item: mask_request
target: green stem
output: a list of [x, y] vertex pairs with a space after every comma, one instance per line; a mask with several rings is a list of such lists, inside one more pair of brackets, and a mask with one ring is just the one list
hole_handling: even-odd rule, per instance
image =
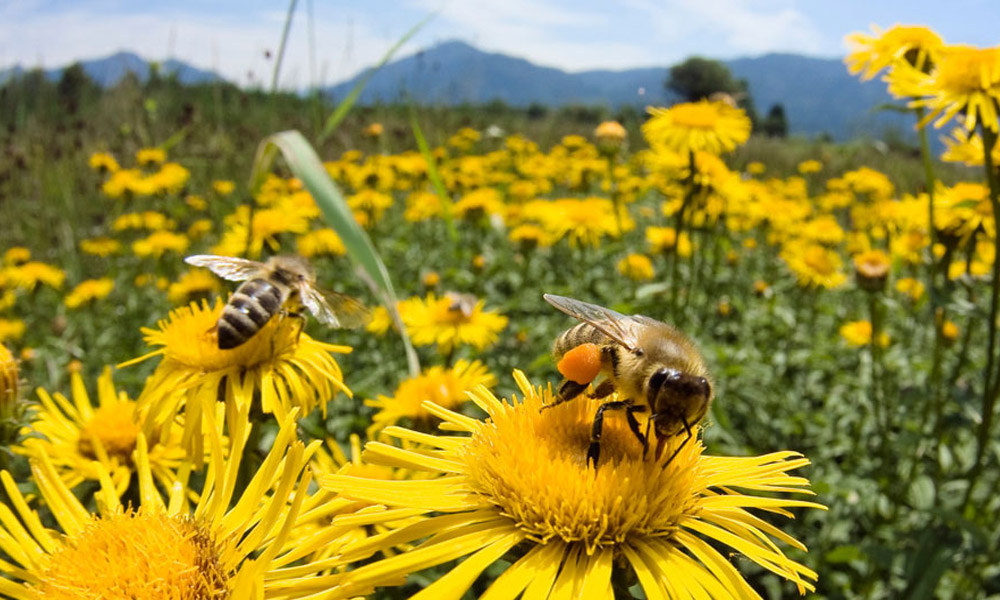
[[284, 25], [281, 39], [276, 57], [275, 66], [273, 72], [270, 90], [272, 94], [276, 91], [281, 66], [293, 17], [297, 0], [290, 0], [289, 6]]
[[[970, 473], [964, 501], [964, 506], [968, 509], [975, 485], [981, 473], [989, 442], [998, 390], [993, 381], [996, 358], [995, 354], [998, 310], [1000, 306], [1000, 260], [994, 260], [993, 266], [990, 311], [987, 325], [988, 329], [987, 360], [985, 371], [981, 414], [982, 422], [978, 433], [976, 460]], [[990, 193], [990, 198], [995, 221], [1000, 223], [1000, 186], [992, 157], [992, 150], [997, 141], [997, 133], [979, 123], [984, 147], [984, 162]], [[994, 241], [995, 256], [1000, 258], [1000, 236], [995, 236]]]
[[694, 151], [689, 151], [689, 174], [686, 181], [686, 187], [685, 194], [680, 207], [675, 216], [675, 230], [674, 261], [671, 268], [670, 278], [671, 298], [671, 312], [672, 318], [676, 320], [677, 302], [679, 299], [679, 295], [677, 287], [676, 275], [680, 258], [679, 253], [679, 249], [684, 222], [684, 213], [688, 206], [694, 198], [695, 190], [695, 181], [696, 165]]

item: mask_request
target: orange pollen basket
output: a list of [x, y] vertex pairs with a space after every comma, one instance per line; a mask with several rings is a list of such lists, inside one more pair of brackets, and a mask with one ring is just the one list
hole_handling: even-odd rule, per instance
[[566, 352], [557, 364], [557, 368], [564, 377], [579, 384], [587, 384], [594, 380], [601, 370], [601, 347], [593, 343], [584, 343]]

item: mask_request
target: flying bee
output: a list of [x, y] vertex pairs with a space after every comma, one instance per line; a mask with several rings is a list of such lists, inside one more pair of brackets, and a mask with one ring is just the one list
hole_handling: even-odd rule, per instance
[[[707, 413], [713, 393], [709, 375], [700, 352], [687, 336], [670, 325], [642, 315], [627, 316], [601, 306], [546, 293], [543, 298], [558, 309], [581, 321], [560, 335], [554, 342], [553, 353], [559, 370], [565, 379], [560, 385], [556, 401], [546, 408], [577, 398], [602, 372], [606, 378], [593, 392], [594, 398], [605, 398], [617, 390], [619, 400], [603, 403], [595, 413], [587, 459], [597, 465], [604, 414], [608, 410], [624, 410], [629, 427], [647, 453], [650, 426], [655, 427], [658, 440], [656, 455], [660, 457], [667, 439], [682, 432], [688, 435], [665, 464], [670, 462], [693, 435], [692, 429]], [[650, 415], [643, 434], [635, 415], [648, 410]]]
[[449, 312], [460, 313], [463, 318], [469, 318], [472, 314], [479, 299], [473, 294], [448, 291], [443, 295], [448, 299], [450, 303], [448, 307]]
[[333, 327], [358, 327], [368, 320], [368, 310], [357, 300], [344, 294], [322, 290], [315, 286], [315, 275], [307, 260], [297, 256], [273, 256], [263, 263], [239, 258], [209, 255], [194, 255], [184, 259], [188, 264], [207, 268], [224, 279], [243, 282], [235, 291], [226, 305], [216, 325], [219, 349], [233, 349], [245, 343], [262, 329], [276, 314], [283, 313], [300, 316], [303, 306], [321, 322]]

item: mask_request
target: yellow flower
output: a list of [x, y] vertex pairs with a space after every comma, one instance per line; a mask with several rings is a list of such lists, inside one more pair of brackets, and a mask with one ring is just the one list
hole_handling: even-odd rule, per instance
[[998, 131], [997, 105], [1000, 100], [1000, 47], [982, 49], [969, 46], [949, 46], [943, 51], [931, 72], [927, 76], [915, 75], [908, 95], [920, 98], [911, 102], [912, 106], [926, 107], [931, 110], [920, 125], [934, 121], [934, 126], [939, 128], [961, 113], [964, 117], [962, 123], [967, 131], [973, 131], [979, 123], [994, 133]]
[[135, 255], [140, 258], [147, 257], [153, 257], [158, 258], [168, 251], [183, 254], [187, 249], [190, 243], [188, 239], [185, 235], [168, 231], [156, 231], [146, 238], [137, 241], [133, 243], [132, 248]]
[[884, 288], [887, 280], [891, 263], [890, 258], [882, 250], [871, 250], [857, 255], [853, 259], [858, 280], [861, 287], [870, 291], [878, 291]]
[[166, 159], [166, 152], [160, 148], [142, 148], [136, 154], [136, 160], [139, 165], [142, 166], [158, 165], [164, 163]]
[[621, 124], [616, 121], [604, 121], [594, 130], [594, 135], [597, 140], [597, 144], [600, 151], [606, 155], [614, 155], [622, 148], [627, 138], [627, 131]]
[[450, 354], [458, 345], [471, 345], [479, 351], [496, 342], [499, 332], [507, 326], [508, 318], [494, 312], [484, 310], [484, 299], [468, 298], [464, 295], [451, 293], [438, 297], [433, 293], [429, 293], [424, 299], [416, 298], [407, 304], [407, 308], [400, 312], [414, 345], [436, 345], [442, 354]]
[[925, 71], [932, 66], [938, 53], [944, 45], [943, 39], [927, 27], [896, 25], [884, 31], [873, 25], [873, 34], [861, 33], [852, 33], [845, 38], [852, 52], [845, 58], [850, 74], [861, 74], [862, 81], [870, 80], [881, 71], [902, 61], [918, 70]]
[[896, 290], [901, 293], [909, 297], [912, 301], [916, 302], [923, 296], [925, 289], [924, 284], [919, 280], [912, 278], [901, 278], [896, 283]]
[[95, 152], [89, 158], [89, 166], [93, 171], [113, 173], [119, 170], [120, 167], [117, 161], [111, 154], [103, 152]]
[[421, 283], [426, 287], [431, 288], [437, 287], [440, 283], [441, 279], [440, 275], [435, 271], [428, 271], [423, 275], [421, 279]]
[[206, 200], [202, 196], [193, 194], [185, 197], [185, 204], [194, 210], [198, 211], [202, 211], [206, 209], [208, 205]]
[[102, 257], [106, 257], [121, 251], [121, 243], [115, 239], [104, 236], [80, 241], [80, 250], [87, 254]]
[[26, 325], [22, 320], [16, 319], [8, 319], [0, 318], [0, 342], [8, 340], [18, 339], [22, 337], [26, 329]]
[[797, 278], [800, 285], [807, 287], [821, 287], [829, 289], [838, 287], [846, 282], [846, 275], [841, 272], [842, 260], [839, 254], [820, 245], [811, 243], [786, 244], [780, 255]]
[[469, 219], [474, 221], [486, 216], [504, 216], [504, 206], [500, 193], [492, 188], [479, 188], [464, 195], [451, 207], [456, 216]]
[[116, 218], [112, 225], [113, 231], [122, 231], [132, 229], [147, 229], [151, 231], [155, 231], [171, 229], [175, 227], [176, 223], [171, 219], [162, 213], [154, 211], [147, 211], [139, 213], [126, 213]]
[[812, 159], [810, 160], [803, 161], [798, 164], [797, 169], [799, 173], [804, 175], [814, 173], [821, 171], [823, 166], [821, 162], [817, 160]]
[[200, 295], [206, 295], [217, 292], [220, 288], [219, 279], [205, 269], [192, 269], [182, 274], [176, 282], [170, 284], [167, 290], [168, 300], [174, 305], [188, 302], [193, 298]]
[[65, 279], [65, 271], [42, 262], [32, 261], [16, 266], [11, 266], [0, 270], [0, 280], [8, 286], [31, 290], [42, 284], [57, 289], [62, 287]]
[[113, 172], [111, 175], [102, 185], [102, 192], [110, 198], [115, 199], [121, 198], [135, 194], [136, 189], [143, 177], [141, 172], [135, 169], [123, 169]]
[[373, 417], [373, 422], [368, 434], [404, 420], [426, 424], [435, 416], [422, 404], [427, 400], [439, 406], [453, 410], [458, 408], [468, 400], [467, 393], [482, 385], [488, 387], [496, 386], [496, 379], [479, 360], [469, 361], [461, 359], [451, 368], [437, 366], [431, 367], [420, 374], [401, 382], [391, 397], [380, 395], [375, 400], [366, 400], [364, 404], [380, 409]]
[[[553, 241], [568, 238], [570, 245], [574, 247], [582, 246], [599, 247], [603, 237], [619, 237], [622, 232], [619, 228], [614, 205], [610, 199], [596, 197], [582, 199], [566, 198], [549, 201], [537, 201], [525, 206], [523, 212], [525, 218], [538, 221], [550, 236]], [[628, 230], [634, 227], [634, 223], [623, 209], [622, 216], [622, 228]]]
[[370, 220], [368, 224], [373, 224], [381, 219], [387, 209], [391, 207], [393, 203], [393, 197], [387, 193], [383, 193], [373, 189], [364, 189], [353, 195], [347, 197], [347, 204], [354, 210], [364, 212]]
[[672, 252], [676, 249], [679, 256], [684, 257], [688, 257], [692, 255], [693, 249], [692, 243], [687, 232], [682, 232], [678, 245], [676, 230], [672, 227], [664, 227], [650, 226], [646, 228], [646, 239], [651, 253], [658, 254], [664, 254]]
[[[109, 476], [118, 497], [126, 493], [135, 470], [134, 456], [141, 425], [136, 403], [114, 387], [110, 368], [106, 368], [97, 381], [97, 406], [93, 405], [82, 378], [77, 371], [71, 375], [72, 401], [59, 393], [51, 395], [42, 388], [38, 389], [39, 400], [30, 423], [22, 430], [23, 442], [13, 447], [15, 453], [37, 458], [46, 455], [66, 486], [73, 489], [88, 481], [99, 481], [102, 472]], [[147, 455], [154, 477], [164, 490], [169, 490], [177, 476], [177, 471], [186, 458], [186, 452], [181, 443], [181, 429], [166, 428], [147, 439]]]
[[187, 230], [187, 236], [192, 240], [197, 239], [202, 237], [211, 231], [213, 227], [213, 222], [209, 219], [198, 219], [189, 226]]
[[[9, 518], [0, 523], [0, 546], [6, 559], [5, 578], [0, 579], [0, 593], [15, 600], [101, 598], [127, 598], [137, 600], [216, 598], [256, 598], [303, 597], [301, 582], [319, 580], [314, 576], [331, 567], [328, 562], [300, 561], [342, 534], [345, 528], [333, 526], [311, 539], [290, 541], [289, 534], [298, 520], [312, 477], [306, 467], [315, 449], [295, 440], [297, 410], [282, 421], [272, 446], [249, 485], [239, 486], [244, 445], [249, 434], [246, 411], [231, 423], [232, 452], [226, 458], [213, 451], [213, 465], [205, 474], [204, 488], [192, 488], [191, 482], [201, 478], [178, 477], [165, 495], [156, 490], [147, 439], [139, 433], [134, 454], [139, 492], [127, 508], [119, 500], [108, 472], [100, 465], [96, 515], [85, 508], [60, 478], [51, 460], [44, 454], [31, 461], [33, 480], [57, 530], [46, 529], [7, 471], [0, 472], [0, 479], [10, 501]], [[214, 425], [209, 428], [212, 447], [221, 449], [222, 441], [212, 415], [207, 415]], [[193, 508], [188, 499], [192, 493], [202, 496]]]
[[945, 341], [949, 343], [952, 343], [957, 340], [960, 332], [958, 327], [952, 320], [946, 320], [941, 326], [941, 333]]
[[[812, 589], [816, 574], [784, 554], [772, 538], [804, 551], [804, 546], [750, 510], [784, 514], [792, 507], [823, 508], [815, 503], [773, 496], [772, 492], [808, 492], [808, 480], [786, 474], [809, 463], [795, 452], [780, 452], [759, 457], [707, 457], [699, 440], [680, 445], [682, 435], [667, 441], [668, 450], [680, 449], [668, 465], [667, 454], [643, 460], [643, 449], [621, 419], [606, 419], [602, 440], [604, 460], [596, 469], [585, 461], [593, 414], [603, 401], [584, 397], [542, 412], [541, 407], [554, 401], [551, 390], [532, 386], [519, 370], [513, 375], [524, 397], [501, 401], [484, 388], [477, 389], [471, 397], [490, 417], [482, 422], [427, 402], [426, 409], [446, 421], [441, 429], [469, 433], [465, 436], [432, 436], [394, 427], [391, 436], [428, 445], [422, 452], [369, 443], [365, 455], [372, 461], [423, 471], [434, 479], [414, 481], [385, 481], [343, 474], [320, 477], [320, 486], [348, 498], [386, 504], [392, 512], [429, 515], [427, 519], [344, 547], [343, 559], [361, 561], [392, 544], [417, 543], [415, 548], [399, 556], [377, 559], [329, 579], [342, 585], [341, 593], [361, 593], [370, 586], [398, 585], [407, 574], [469, 556], [466, 560], [420, 591], [414, 599], [461, 597], [481, 573], [519, 544], [523, 550], [481, 597], [485, 599], [518, 597], [522, 592], [531, 597], [613, 598], [611, 581], [617, 569], [627, 580], [634, 573], [647, 597], [757, 597], [725, 555], [733, 550], [795, 584], [801, 593]], [[436, 543], [444, 535], [449, 543]]]
[[549, 236], [543, 228], [535, 224], [528, 223], [519, 225], [511, 230], [508, 235], [509, 240], [525, 249], [532, 249], [538, 247], [545, 247], [550, 245]]
[[[19, 411], [19, 397], [18, 393], [19, 383], [18, 362], [6, 346], [0, 343], [0, 432], [6, 433], [6, 422], [17, 419]], [[5, 434], [4, 439], [8, 439]]]
[[952, 242], [963, 243], [980, 228], [992, 237], [996, 230], [988, 188], [985, 184], [970, 182], [960, 182], [949, 188], [943, 187], [939, 189], [935, 198], [935, 225], [944, 238], [951, 238]]
[[[981, 167], [984, 163], [984, 147], [982, 137], [977, 133], [970, 133], [960, 126], [953, 130], [951, 137], [945, 137], [941, 138], [946, 147], [940, 158], [945, 162], [959, 162], [968, 166]], [[991, 153], [992, 160], [994, 165], [1000, 164], [1000, 144], [995, 144]]]
[[213, 409], [219, 400], [241, 409], [259, 398], [259, 410], [282, 420], [297, 406], [306, 414], [319, 405], [325, 415], [326, 404], [339, 391], [351, 396], [351, 391], [344, 385], [340, 367], [330, 354], [351, 352], [349, 347], [326, 344], [315, 340], [302, 331], [301, 319], [274, 317], [246, 342], [230, 350], [219, 350], [216, 325], [225, 305], [218, 299], [213, 307], [205, 301], [176, 309], [154, 329], [142, 329], [147, 344], [160, 347], [150, 353], [118, 366], [123, 367], [158, 355], [164, 357], [148, 380], [139, 398], [140, 407], [147, 416], [146, 427], [162, 427], [186, 406], [185, 437], [197, 462], [202, 455], [201, 438], [202, 416]]
[[753, 161], [748, 163], [746, 169], [748, 174], [755, 175], [763, 175], [766, 171], [766, 166], [761, 162], [757, 161]]
[[404, 213], [404, 218], [410, 222], [418, 222], [425, 221], [440, 216], [443, 212], [443, 206], [440, 197], [431, 192], [423, 191], [415, 191], [406, 198], [406, 209]]
[[102, 299], [108, 296], [114, 287], [114, 281], [110, 278], [103, 278], [87, 280], [82, 282], [66, 295], [64, 302], [67, 308], [75, 309], [93, 300]]
[[713, 102], [703, 100], [698, 102], [677, 104], [668, 109], [652, 107], [647, 109], [651, 116], [642, 126], [642, 132], [653, 149], [662, 149], [683, 154], [702, 151], [717, 154], [728, 152], [745, 143], [749, 137], [751, 129], [750, 120], [742, 109], [735, 108], [723, 102]]
[[3, 264], [9, 266], [14, 266], [28, 262], [31, 257], [31, 252], [28, 248], [20, 246], [15, 246], [6, 250], [3, 255]]
[[617, 265], [618, 272], [631, 280], [638, 281], [647, 281], [653, 279], [654, 275], [654, 270], [651, 260], [645, 255], [632, 253], [620, 260]]
[[384, 129], [383, 125], [377, 122], [373, 122], [364, 128], [363, 135], [367, 137], [378, 138], [384, 133]]
[[321, 255], [325, 255], [342, 256], [346, 254], [346, 248], [337, 233], [328, 227], [310, 232], [298, 237], [297, 242], [297, 250], [300, 255], [309, 258]]
[[[849, 322], [842, 325], [839, 331], [841, 335], [850, 346], [857, 347], [861, 347], [871, 344], [872, 334], [872, 323], [866, 320]], [[883, 347], [887, 347], [889, 343], [889, 337], [887, 333], [881, 332], [879, 339], [879, 346]]]
[[217, 180], [212, 182], [212, 190], [218, 195], [224, 197], [230, 195], [235, 189], [235, 182], [228, 180]]

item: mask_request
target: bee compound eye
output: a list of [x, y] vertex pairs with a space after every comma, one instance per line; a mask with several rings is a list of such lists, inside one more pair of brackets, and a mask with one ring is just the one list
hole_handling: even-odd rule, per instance
[[654, 390], [660, 389], [663, 385], [672, 371], [670, 369], [662, 368], [654, 372], [649, 381], [649, 387]]
[[698, 383], [699, 389], [701, 393], [706, 399], [710, 397], [712, 392], [711, 385], [707, 379], [703, 377], [698, 377]]

